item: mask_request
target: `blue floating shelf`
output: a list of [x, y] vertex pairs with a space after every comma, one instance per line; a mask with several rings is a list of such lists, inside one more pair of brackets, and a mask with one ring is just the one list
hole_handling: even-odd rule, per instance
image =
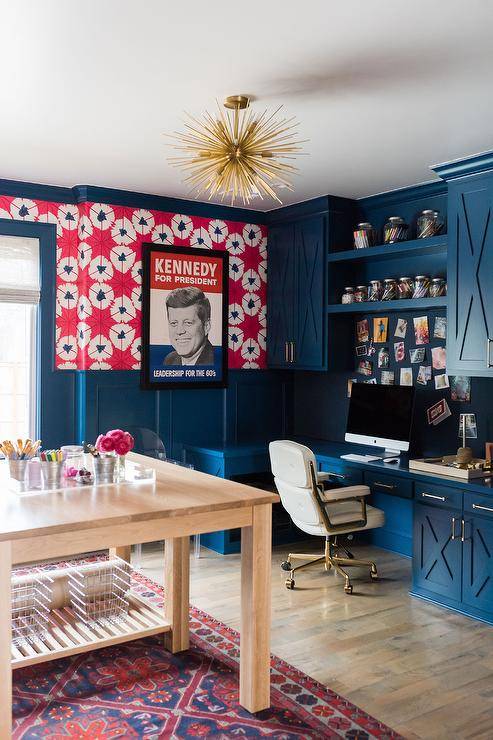
[[346, 313], [353, 314], [370, 314], [380, 312], [403, 312], [447, 307], [447, 296], [437, 298], [405, 299], [390, 301], [377, 301], [373, 302], [369, 301], [349, 304], [333, 304], [328, 306], [327, 310], [329, 314], [342, 314]]
[[328, 263], [343, 262], [347, 262], [357, 260], [362, 260], [369, 261], [382, 258], [389, 259], [394, 257], [444, 253], [447, 251], [447, 234], [431, 237], [424, 239], [417, 239], [390, 245], [381, 245], [364, 249], [354, 249], [331, 253], [327, 256]]

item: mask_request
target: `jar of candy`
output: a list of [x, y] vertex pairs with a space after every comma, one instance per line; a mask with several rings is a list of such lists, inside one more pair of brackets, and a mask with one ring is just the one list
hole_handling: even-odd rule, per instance
[[371, 280], [368, 291], [368, 301], [379, 301], [382, 299], [383, 291], [383, 286], [381, 280]]
[[350, 304], [354, 303], [355, 300], [354, 289], [353, 287], [346, 287], [342, 296], [342, 301], [341, 299], [342, 304]]
[[432, 209], [422, 210], [417, 219], [417, 238], [425, 238], [438, 235], [442, 229], [443, 223], [438, 213], [440, 212]]
[[408, 299], [412, 297], [414, 288], [414, 281], [409, 277], [400, 277], [398, 283], [398, 299]]
[[368, 299], [368, 290], [366, 285], [361, 285], [356, 287], [355, 296], [355, 302], [366, 302]]
[[429, 288], [429, 297], [440, 297], [446, 295], [446, 282], [444, 278], [432, 278]]
[[428, 276], [416, 276], [414, 285], [414, 289], [413, 293], [412, 298], [423, 298], [428, 297], [429, 293], [430, 280]]
[[84, 467], [84, 449], [82, 445], [65, 445], [60, 448], [63, 455], [65, 464], [64, 467], [64, 476], [70, 478], [75, 476], [77, 471]]
[[384, 226], [384, 244], [390, 244], [405, 241], [407, 238], [409, 228], [402, 217], [398, 216], [391, 216]]
[[354, 239], [354, 244], [356, 249], [371, 247], [375, 245], [377, 241], [377, 233], [371, 223], [367, 222], [363, 222], [358, 224], [356, 229], [353, 233]]
[[397, 285], [396, 280], [392, 278], [393, 279], [385, 279], [384, 282], [382, 300], [385, 301], [395, 300], [397, 297]]

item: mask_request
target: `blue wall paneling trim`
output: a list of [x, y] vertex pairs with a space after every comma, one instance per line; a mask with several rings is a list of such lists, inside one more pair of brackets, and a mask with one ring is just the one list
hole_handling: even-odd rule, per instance
[[77, 200], [72, 188], [21, 181], [5, 179], [0, 178], [0, 195], [25, 198], [62, 203], [70, 203], [75, 204]]
[[489, 171], [493, 171], [493, 150], [472, 155], [468, 157], [434, 165], [430, 168], [440, 177], [445, 181], [459, 177]]

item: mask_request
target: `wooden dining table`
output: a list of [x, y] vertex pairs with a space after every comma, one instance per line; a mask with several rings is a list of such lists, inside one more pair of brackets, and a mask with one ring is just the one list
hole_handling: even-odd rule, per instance
[[[270, 703], [270, 601], [272, 504], [279, 500], [276, 494], [140, 455], [129, 453], [128, 460], [155, 469], [156, 479], [149, 482], [123, 483], [20, 494], [0, 485], [0, 740], [11, 738], [12, 690], [12, 668], [67, 656], [151, 634], [162, 634], [165, 647], [175, 654], [189, 648], [189, 544], [191, 535], [232, 528], [241, 528], [241, 594], [239, 703], [252, 713], [268, 708]], [[106, 549], [126, 560], [130, 559], [130, 545], [164, 540], [164, 574], [165, 596], [163, 612], [136, 601], [127, 626], [103, 634], [85, 625], [70, 624], [61, 611], [56, 625], [45, 640], [35, 640], [21, 653], [12, 643], [11, 576], [13, 565], [34, 563]]]

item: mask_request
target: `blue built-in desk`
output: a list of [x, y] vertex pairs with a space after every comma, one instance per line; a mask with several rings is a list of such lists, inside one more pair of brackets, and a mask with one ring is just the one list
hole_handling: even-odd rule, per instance
[[[379, 461], [365, 463], [343, 460], [340, 456], [351, 452], [377, 454], [373, 448], [366, 449], [343, 443], [299, 439], [314, 451], [321, 470], [331, 472], [334, 481], [344, 485], [367, 484], [372, 491], [371, 503], [385, 511], [386, 525], [370, 532], [371, 543], [413, 558], [413, 581], [411, 593], [493, 624], [493, 479], [481, 479], [468, 483], [455, 478], [428, 475], [409, 470], [407, 457], [403, 456], [398, 464], [390, 464]], [[228, 478], [244, 474], [268, 471], [270, 467], [266, 443], [221, 446], [189, 446], [185, 448], [186, 459], [205, 472]], [[223, 553], [239, 551], [239, 538], [229, 542], [227, 532], [208, 545]]]

